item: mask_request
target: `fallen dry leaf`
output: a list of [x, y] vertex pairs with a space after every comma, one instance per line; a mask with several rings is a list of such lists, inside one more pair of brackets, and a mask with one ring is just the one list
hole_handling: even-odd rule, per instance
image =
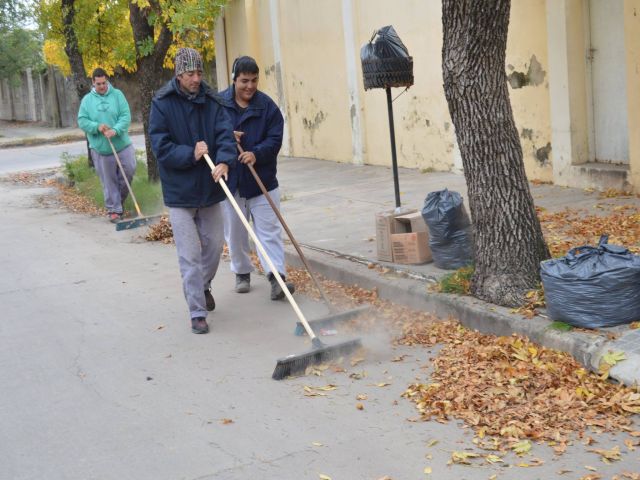
[[601, 449], [591, 449], [587, 451], [596, 453], [600, 455], [602, 460], [606, 462], [607, 461], [616, 461], [621, 459], [619, 446], [616, 446], [609, 450]]

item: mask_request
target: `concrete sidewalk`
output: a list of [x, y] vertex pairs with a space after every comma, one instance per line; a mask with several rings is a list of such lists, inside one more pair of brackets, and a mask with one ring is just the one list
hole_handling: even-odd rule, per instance
[[[507, 309], [483, 302], [471, 297], [430, 292], [427, 288], [448, 273], [429, 263], [422, 265], [400, 265], [376, 260], [375, 212], [395, 208], [392, 171], [389, 167], [357, 166], [320, 160], [284, 157], [280, 160], [278, 175], [283, 196], [282, 211], [297, 241], [305, 246], [305, 251], [314, 269], [330, 279], [367, 288], [376, 288], [380, 297], [418, 309], [434, 312], [443, 318], [453, 316], [466, 326], [487, 333], [499, 335], [522, 334], [545, 346], [568, 352], [591, 370], [597, 371], [602, 357], [610, 350], [624, 352], [626, 359], [611, 368], [610, 376], [628, 385], [640, 384], [640, 330], [632, 330], [626, 325], [591, 333], [582, 331], [560, 332], [549, 328], [551, 321], [543, 315], [528, 319]], [[402, 206], [421, 211], [427, 193], [445, 188], [460, 192], [466, 198], [466, 183], [463, 175], [452, 173], [422, 173], [418, 170], [401, 168], [399, 174]], [[535, 204], [553, 212], [568, 208], [581, 210], [593, 214], [595, 204], [603, 202], [598, 193], [549, 185], [531, 185]], [[607, 198], [606, 203], [640, 205], [640, 199], [634, 198]], [[289, 243], [286, 257], [291, 264], [302, 266], [294, 249]], [[369, 268], [374, 264], [384, 268]]]
[[[543, 345], [570, 353], [589, 369], [597, 371], [602, 357], [609, 351], [624, 352], [626, 359], [615, 365], [610, 372], [611, 377], [628, 385], [640, 385], [640, 330], [631, 330], [627, 325], [590, 333], [583, 331], [560, 332], [549, 328], [551, 321], [543, 315], [529, 319], [503, 308], [468, 297], [430, 292], [427, 288], [448, 273], [430, 263], [422, 265], [400, 265], [376, 260], [375, 213], [395, 207], [391, 168], [372, 166], [357, 166], [320, 160], [282, 157], [279, 166], [283, 214], [298, 242], [304, 245], [305, 252], [314, 270], [330, 279], [371, 289], [376, 288], [380, 297], [418, 309], [430, 311], [444, 318], [452, 315], [468, 327], [496, 335], [522, 334]], [[445, 188], [460, 192], [466, 198], [466, 187], [463, 175], [452, 173], [422, 173], [417, 170], [400, 168], [401, 199], [403, 206], [420, 210], [427, 193]], [[550, 185], [531, 185], [535, 203], [553, 212], [569, 208], [594, 213], [594, 205], [602, 202], [596, 193]], [[62, 135], [82, 135], [78, 129], [65, 130], [13, 125], [0, 122], [0, 149], [4, 140], [11, 139], [15, 143], [28, 138], [36, 138], [43, 142], [58, 138]], [[607, 198], [606, 203], [640, 205], [640, 198]], [[302, 266], [293, 247], [287, 241], [287, 261], [293, 265]]]

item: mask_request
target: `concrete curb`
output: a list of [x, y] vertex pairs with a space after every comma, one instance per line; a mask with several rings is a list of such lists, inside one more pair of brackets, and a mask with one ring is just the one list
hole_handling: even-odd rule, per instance
[[[552, 321], [540, 315], [530, 319], [514, 313], [510, 309], [493, 305], [471, 297], [458, 295], [428, 292], [427, 288], [432, 279], [411, 278], [406, 272], [392, 271], [385, 273], [369, 268], [366, 260], [349, 259], [337, 253], [323, 253], [305, 248], [305, 255], [312, 269], [316, 272], [331, 280], [347, 284], [354, 284], [367, 289], [376, 289], [381, 298], [419, 310], [431, 312], [441, 318], [453, 317], [459, 320], [464, 326], [484, 333], [505, 336], [515, 333], [523, 335], [543, 346], [568, 353], [589, 370], [597, 372], [602, 356], [611, 350], [625, 352], [626, 360], [615, 365], [610, 371], [610, 378], [629, 386], [640, 385], [640, 355], [629, 351], [628, 344], [636, 339], [624, 338], [612, 341], [597, 333], [592, 334], [579, 331], [562, 332], [549, 328]], [[291, 245], [285, 245], [285, 256], [288, 264], [300, 268], [305, 268]], [[640, 337], [640, 329], [632, 332]]]

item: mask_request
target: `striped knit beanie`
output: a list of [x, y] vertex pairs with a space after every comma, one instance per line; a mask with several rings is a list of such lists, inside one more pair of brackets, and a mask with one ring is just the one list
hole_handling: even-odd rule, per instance
[[191, 48], [180, 48], [177, 53], [174, 61], [175, 67], [175, 75], [177, 76], [185, 72], [194, 71], [198, 70], [203, 71], [203, 63], [201, 55], [195, 50]]

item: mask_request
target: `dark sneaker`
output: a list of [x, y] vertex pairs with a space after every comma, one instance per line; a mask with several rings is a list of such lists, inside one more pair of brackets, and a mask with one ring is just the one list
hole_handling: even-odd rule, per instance
[[[270, 296], [271, 300], [280, 300], [285, 298], [285, 292], [281, 289], [280, 285], [273, 274], [269, 272], [268, 278], [271, 284], [271, 291]], [[286, 278], [283, 274], [281, 276], [287, 288], [292, 295], [295, 291], [295, 287], [292, 283], [286, 282]]]
[[235, 292], [239, 293], [248, 293], [250, 290], [250, 273], [245, 274], [236, 274]]
[[191, 319], [192, 327], [192, 333], [197, 334], [205, 334], [209, 332], [209, 327], [204, 317], [196, 317]]
[[208, 289], [204, 291], [206, 303], [206, 307], [208, 311], [212, 311], [214, 310], [216, 306], [215, 301], [211, 293], [210, 289]]
[[111, 223], [118, 223], [121, 219], [122, 215], [114, 212], [111, 212], [107, 214], [107, 217]]

